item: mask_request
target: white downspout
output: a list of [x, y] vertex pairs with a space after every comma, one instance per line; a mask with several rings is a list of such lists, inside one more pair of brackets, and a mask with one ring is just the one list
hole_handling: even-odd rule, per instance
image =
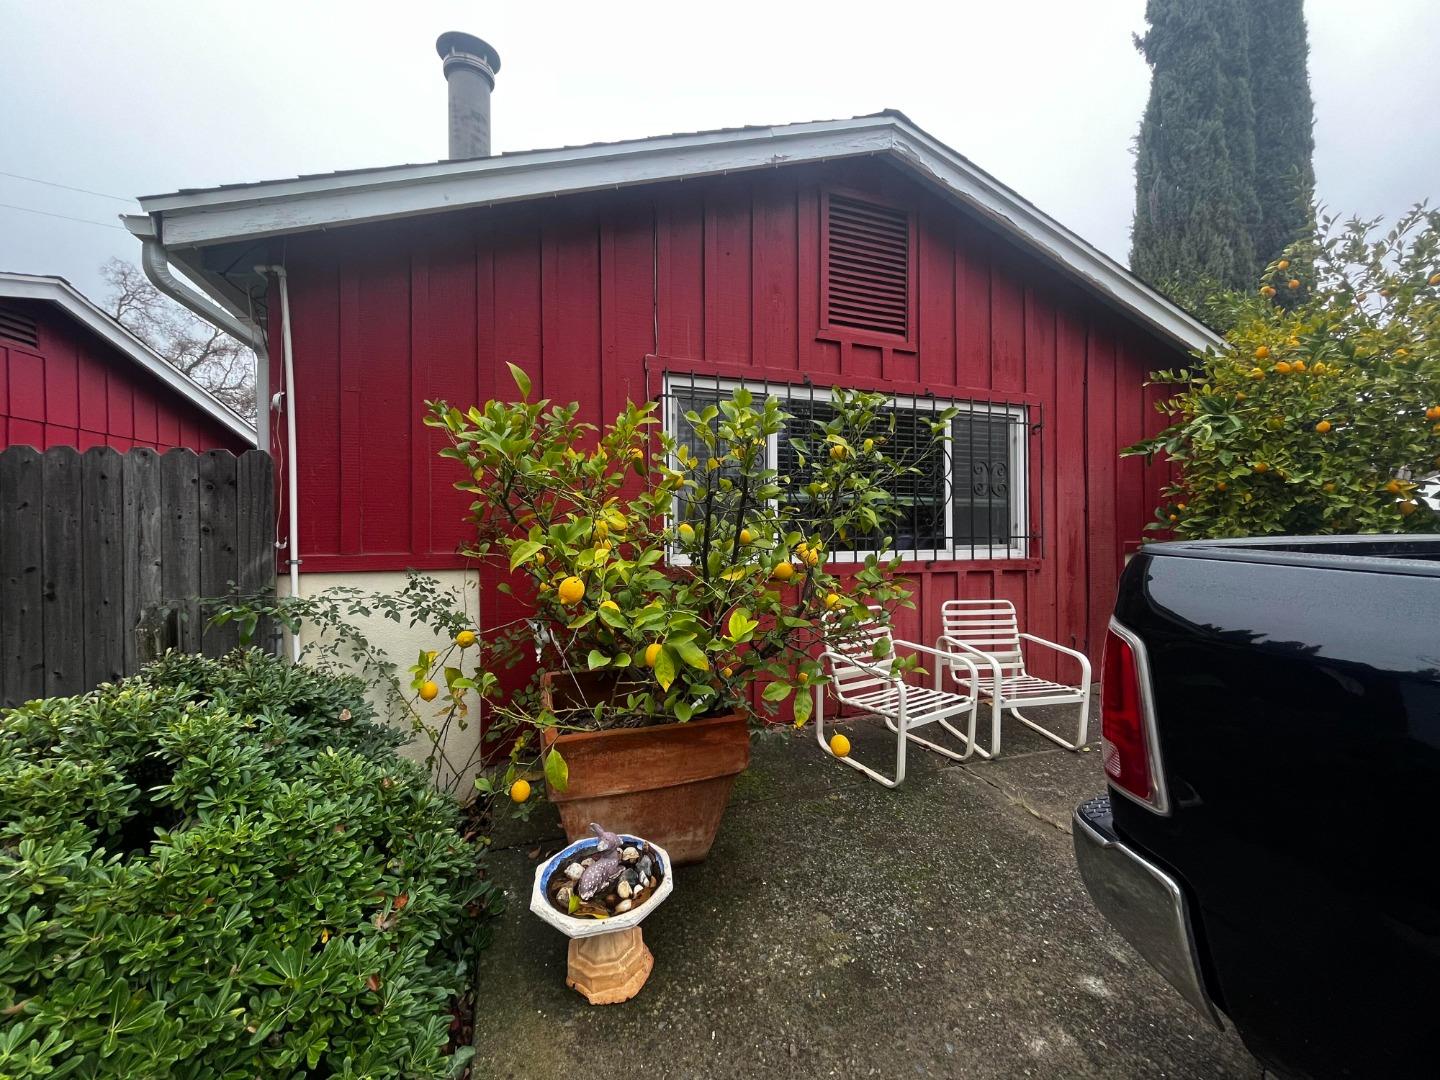
[[[255, 266], [256, 273], [275, 275], [280, 293], [282, 326], [283, 375], [284, 379], [283, 398], [286, 423], [286, 463], [288, 526], [288, 561], [291, 596], [298, 598], [300, 594], [300, 570], [298, 504], [298, 479], [294, 365], [290, 307], [286, 271], [283, 265]], [[298, 662], [301, 656], [301, 637], [298, 629], [291, 635], [292, 659]]]

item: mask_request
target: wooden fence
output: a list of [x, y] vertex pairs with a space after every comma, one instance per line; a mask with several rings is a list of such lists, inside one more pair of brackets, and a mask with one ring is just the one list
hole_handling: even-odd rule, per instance
[[25, 445], [0, 450], [0, 707], [37, 697], [76, 694], [135, 671], [155, 651], [170, 646], [217, 656], [239, 642], [235, 626], [206, 630], [198, 599], [272, 591], [275, 577], [275, 522], [273, 470], [270, 455], [256, 450], [243, 453], [134, 450], [52, 448], [41, 453]]

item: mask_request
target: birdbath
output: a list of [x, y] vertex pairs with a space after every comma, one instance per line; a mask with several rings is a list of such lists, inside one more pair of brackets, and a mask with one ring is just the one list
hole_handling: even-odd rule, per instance
[[[673, 890], [672, 866], [667, 852], [658, 845], [628, 834], [613, 834], [592, 823], [596, 836], [572, 843], [536, 868], [530, 910], [569, 938], [566, 984], [585, 996], [590, 1004], [615, 1004], [631, 999], [642, 989], [653, 967], [654, 958], [644, 943], [640, 924]], [[580, 915], [563, 912], [552, 903], [552, 884], [578, 892], [606, 878], [616, 862], [620, 867], [620, 877], [605, 884], [592, 898], [602, 907], [606, 891], [624, 881], [625, 910], [601, 919], [582, 914], [591, 904], [580, 904]], [[639, 897], [631, 901], [627, 870], [633, 873], [647, 858], [651, 872], [640, 880], [656, 880], [654, 887], [642, 887]], [[577, 879], [572, 868], [588, 860]]]

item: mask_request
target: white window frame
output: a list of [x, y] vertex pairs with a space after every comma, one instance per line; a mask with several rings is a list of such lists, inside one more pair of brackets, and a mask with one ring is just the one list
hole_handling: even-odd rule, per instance
[[[954, 408], [963, 413], [1013, 417], [1007, 428], [1010, 445], [1010, 543], [973, 545], [955, 538], [955, 480], [950, 440], [943, 447], [945, 486], [945, 547], [878, 552], [862, 550], [828, 552], [827, 561], [838, 563], [861, 563], [870, 553], [893, 559], [897, 554], [908, 562], [1024, 559], [1028, 557], [1030, 484], [1028, 408], [1022, 404], [966, 400], [934, 400], [905, 395], [889, 395], [889, 406], [921, 412]], [[743, 386], [759, 397], [776, 396], [783, 404], [803, 394], [806, 400], [829, 401], [833, 398], [828, 388], [712, 377], [667, 372], [663, 383], [663, 429], [672, 436], [683, 430], [684, 418], [677, 394], [689, 392], [717, 392], [723, 396]], [[779, 435], [774, 433], [767, 438], [766, 462], [769, 469], [777, 468]], [[671, 551], [670, 560], [678, 565], [689, 562], [683, 552]]]

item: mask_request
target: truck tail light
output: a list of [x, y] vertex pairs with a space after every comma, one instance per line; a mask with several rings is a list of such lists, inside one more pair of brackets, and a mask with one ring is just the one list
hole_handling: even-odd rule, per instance
[[1169, 811], [1161, 773], [1150, 706], [1150, 691], [1144, 645], [1128, 630], [1112, 619], [1103, 650], [1101, 686], [1101, 716], [1103, 764], [1111, 785], [1133, 800], [1163, 814]]

